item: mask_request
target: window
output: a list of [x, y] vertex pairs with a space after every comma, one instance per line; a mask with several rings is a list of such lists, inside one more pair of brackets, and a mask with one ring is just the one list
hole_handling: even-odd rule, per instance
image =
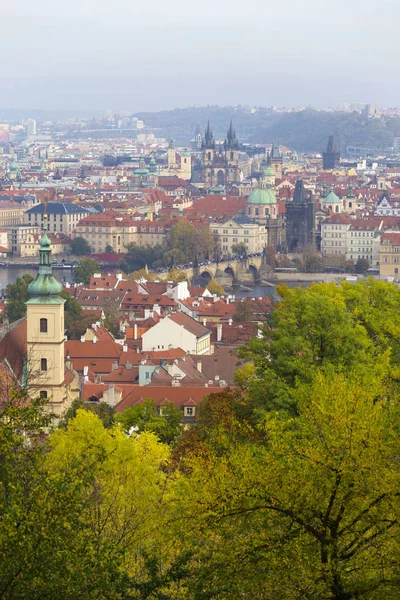
[[39, 394], [40, 396], [40, 398], [47, 399], [48, 395], [47, 396], [47, 391], [43, 390], [41, 390]]
[[41, 358], [41, 371], [47, 371], [47, 359], [45, 358]]
[[46, 318], [41, 318], [40, 321], [40, 333], [47, 333], [48, 331], [48, 322]]
[[184, 415], [187, 416], [194, 416], [195, 412], [195, 408], [193, 407], [185, 407], [184, 410]]

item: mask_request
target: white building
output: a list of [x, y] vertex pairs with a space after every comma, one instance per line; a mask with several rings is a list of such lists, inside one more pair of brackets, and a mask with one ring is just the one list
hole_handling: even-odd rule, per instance
[[147, 351], [166, 350], [176, 348], [180, 348], [189, 354], [208, 355], [213, 354], [213, 347], [211, 344], [211, 331], [206, 327], [183, 312], [179, 312], [168, 316], [161, 320], [142, 335], [142, 350]]
[[332, 216], [321, 223], [321, 251], [324, 256], [341, 256], [345, 257], [347, 253], [348, 231], [352, 222], [351, 218], [341, 212]]

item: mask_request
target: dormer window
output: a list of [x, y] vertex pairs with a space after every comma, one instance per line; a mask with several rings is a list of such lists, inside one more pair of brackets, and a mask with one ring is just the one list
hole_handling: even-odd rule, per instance
[[184, 407], [184, 416], [186, 416], [191, 417], [195, 415], [195, 407], [187, 406], [188, 407]]

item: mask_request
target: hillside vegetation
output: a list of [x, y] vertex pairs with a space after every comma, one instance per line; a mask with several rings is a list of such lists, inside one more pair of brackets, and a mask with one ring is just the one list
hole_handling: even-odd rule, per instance
[[210, 120], [216, 139], [223, 139], [231, 118], [241, 142], [260, 143], [270, 143], [274, 141], [300, 151], [320, 151], [326, 147], [327, 137], [333, 133], [337, 141], [337, 145], [344, 149], [349, 145], [361, 145], [378, 149], [392, 146], [394, 136], [400, 136], [400, 118], [387, 118], [383, 119], [367, 118], [357, 113], [315, 111], [310, 109], [294, 113], [269, 113], [265, 108], [252, 115], [247, 108], [207, 106], [209, 107], [192, 107], [154, 113], [138, 113], [138, 117], [144, 120], [147, 126], [158, 129], [161, 135], [174, 138], [177, 143], [188, 144], [193, 135], [197, 124], [204, 131], [208, 120]]

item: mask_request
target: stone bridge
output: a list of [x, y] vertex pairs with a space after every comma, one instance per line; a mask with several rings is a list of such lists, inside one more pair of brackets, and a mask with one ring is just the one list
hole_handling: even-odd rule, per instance
[[[193, 286], [197, 283], [205, 283], [211, 279], [215, 279], [222, 285], [228, 287], [239, 283], [253, 285], [264, 278], [270, 277], [273, 271], [266, 263], [262, 256], [224, 261], [217, 263], [212, 263], [194, 268], [182, 269], [186, 274], [188, 280]], [[167, 278], [168, 272], [166, 271], [159, 274], [163, 278]]]

